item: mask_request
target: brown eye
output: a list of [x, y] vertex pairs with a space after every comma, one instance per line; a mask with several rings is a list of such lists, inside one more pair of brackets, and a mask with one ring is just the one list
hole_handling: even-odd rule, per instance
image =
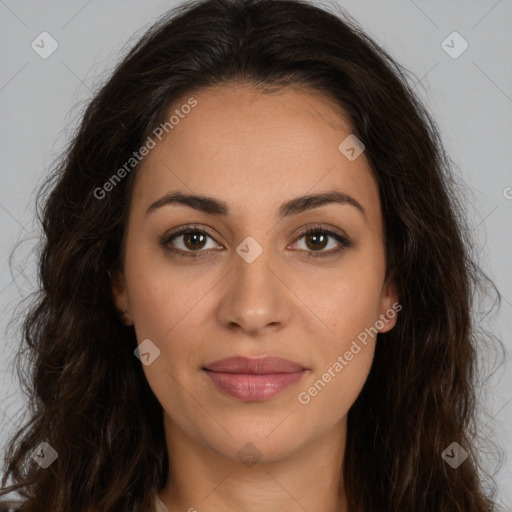
[[[304, 239], [306, 248], [299, 247], [299, 242], [294, 243], [299, 250], [304, 250], [308, 257], [324, 257], [333, 256], [347, 248], [352, 247], [352, 242], [347, 236], [343, 234], [328, 228], [315, 227], [311, 227], [301, 234], [298, 240]], [[332, 250], [324, 250], [329, 244], [331, 239], [336, 241], [333, 247], [329, 248]]]
[[[302, 233], [298, 240], [305, 239], [305, 247], [298, 247], [300, 242], [295, 242], [295, 246], [302, 252], [306, 253], [308, 257], [324, 257], [333, 256], [347, 248], [352, 247], [352, 242], [347, 236], [343, 234], [328, 228], [312, 227]], [[214, 241], [213, 237], [207, 233], [201, 230], [190, 227], [164, 237], [160, 240], [160, 244], [165, 251], [181, 256], [196, 258], [210, 252], [204, 249], [217, 249], [220, 247], [215, 244], [211, 247], [207, 247], [208, 239]], [[329, 247], [331, 240], [335, 240], [334, 246], [327, 250], [323, 250]]]
[[194, 232], [189, 232], [183, 233], [179, 236], [183, 236], [184, 245], [188, 249], [193, 250], [202, 249], [206, 241], [206, 237], [204, 233], [198, 231]]
[[320, 249], [324, 249], [327, 245], [328, 240], [329, 236], [322, 233], [317, 232], [317, 233], [305, 235], [306, 244], [309, 248], [313, 250]]
[[[208, 253], [208, 249], [216, 249], [220, 247], [216, 244], [215, 244], [212, 236], [202, 230], [190, 226], [190, 227], [163, 237], [160, 241], [160, 244], [164, 250], [177, 255], [195, 258], [200, 256], [204, 253]], [[212, 245], [207, 247], [208, 239], [212, 240]]]

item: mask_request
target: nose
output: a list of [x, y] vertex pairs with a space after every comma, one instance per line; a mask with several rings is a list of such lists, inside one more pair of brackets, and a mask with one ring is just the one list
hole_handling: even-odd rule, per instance
[[239, 329], [252, 336], [282, 329], [288, 323], [290, 316], [289, 290], [279, 276], [279, 265], [274, 258], [270, 258], [270, 250], [264, 250], [257, 258], [250, 262], [237, 254], [234, 257], [234, 267], [227, 277], [227, 283], [218, 313], [220, 322], [229, 329]]

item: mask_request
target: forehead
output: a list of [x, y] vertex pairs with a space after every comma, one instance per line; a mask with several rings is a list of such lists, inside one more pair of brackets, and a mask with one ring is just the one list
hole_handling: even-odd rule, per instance
[[[208, 89], [192, 96], [198, 103], [187, 115], [181, 114], [179, 121], [145, 158], [134, 187], [133, 208], [144, 208], [164, 194], [177, 190], [217, 197], [230, 204], [232, 211], [242, 217], [263, 209], [276, 211], [283, 201], [297, 196], [335, 188], [355, 197], [367, 209], [370, 221], [379, 224], [380, 206], [377, 186], [364, 152], [352, 162], [339, 151], [339, 144], [352, 133], [349, 122], [341, 116], [339, 108], [326, 97], [307, 90], [287, 87], [276, 92], [262, 92], [250, 86], [222, 86]], [[174, 104], [168, 112], [167, 119], [190, 98], [185, 96]]]

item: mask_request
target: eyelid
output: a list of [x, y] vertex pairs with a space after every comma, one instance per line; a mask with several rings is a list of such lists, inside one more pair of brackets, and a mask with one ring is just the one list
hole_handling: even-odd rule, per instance
[[[296, 244], [300, 239], [309, 234], [314, 233], [322, 233], [336, 240], [339, 244], [337, 248], [326, 251], [306, 251], [300, 250], [297, 252], [305, 252], [308, 257], [326, 257], [333, 256], [348, 248], [352, 247], [353, 243], [351, 239], [342, 231], [336, 228], [319, 224], [315, 224], [302, 229], [295, 237], [291, 245]], [[174, 238], [192, 232], [198, 232], [206, 235], [219, 245], [214, 236], [206, 229], [202, 226], [195, 224], [188, 225], [181, 226], [174, 231], [163, 236], [160, 241], [160, 245], [167, 251], [180, 256], [196, 258], [201, 257], [201, 253], [206, 253], [208, 256], [213, 249], [206, 250], [200, 249], [196, 251], [184, 251], [180, 249], [171, 249], [168, 244]]]
[[343, 232], [337, 228], [332, 227], [319, 224], [314, 224], [300, 231], [292, 245], [294, 245], [305, 236], [312, 233], [321, 233], [335, 239], [338, 243], [338, 247], [335, 248], [328, 251], [320, 250], [322, 251], [305, 251], [299, 250], [299, 252], [304, 252], [305, 256], [314, 258], [321, 257], [327, 258], [331, 256], [335, 256], [347, 249], [353, 246], [352, 240]]
[[168, 245], [173, 238], [181, 236], [188, 233], [195, 232], [203, 233], [212, 239], [216, 244], [221, 245], [215, 240], [215, 236], [202, 226], [195, 224], [182, 226], [164, 235], [160, 241], [160, 245], [167, 251], [180, 256], [191, 257], [199, 257], [201, 253], [209, 254], [212, 249], [207, 250], [187, 251], [170, 248]]

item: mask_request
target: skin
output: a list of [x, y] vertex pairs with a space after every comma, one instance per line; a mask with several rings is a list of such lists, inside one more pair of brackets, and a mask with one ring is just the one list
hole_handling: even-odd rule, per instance
[[[370, 370], [377, 336], [368, 338], [368, 342], [307, 405], [299, 402], [298, 393], [307, 391], [350, 346], [360, 333], [374, 324], [399, 301], [394, 282], [385, 278], [385, 249], [379, 192], [365, 154], [350, 162], [337, 147], [352, 131], [328, 98], [314, 92], [291, 87], [269, 94], [241, 84], [209, 88], [193, 96], [199, 104], [146, 156], [134, 186], [126, 233], [123, 271], [113, 275], [112, 288], [114, 299], [127, 324], [133, 324], [139, 344], [148, 338], [160, 349], [160, 356], [143, 369], [151, 387], [162, 406], [171, 477], [159, 496], [170, 511], [213, 512], [239, 510], [249, 512], [348, 511], [344, 491], [339, 496], [337, 488], [343, 465], [347, 414], [359, 394]], [[221, 393], [200, 368], [211, 362], [236, 355], [251, 357], [275, 355], [297, 362], [309, 369], [299, 382], [279, 394], [262, 402], [245, 402]], [[365, 208], [366, 216], [350, 204], [327, 204], [280, 220], [277, 215], [281, 203], [302, 195], [334, 190], [349, 194]], [[211, 196], [226, 202], [231, 210], [230, 216], [210, 215], [181, 204], [167, 205], [145, 214], [150, 204], [173, 191]], [[168, 244], [184, 251], [204, 251], [197, 259], [168, 254], [158, 242], [167, 232], [191, 223], [212, 235], [202, 244], [180, 235]], [[300, 236], [307, 227], [334, 228], [348, 236], [354, 245], [328, 257], [308, 258], [307, 253], [329, 252], [340, 245], [332, 236], [318, 246], [311, 245], [311, 235]], [[256, 239], [264, 252], [249, 264], [235, 250], [248, 235]], [[240, 461], [237, 454], [249, 441], [257, 447], [262, 459], [250, 467]], [[383, 333], [395, 325], [396, 315], [378, 330]]]

